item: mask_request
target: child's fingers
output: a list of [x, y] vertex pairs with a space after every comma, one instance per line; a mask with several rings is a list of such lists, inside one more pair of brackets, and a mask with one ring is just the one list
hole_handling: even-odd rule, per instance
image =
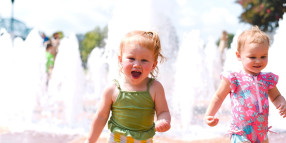
[[284, 119], [286, 117], [286, 113], [284, 112], [280, 112], [280, 114]]
[[281, 116], [285, 117], [286, 111], [286, 105], [279, 105], [279, 108], [278, 109]]
[[160, 132], [164, 132], [170, 129], [171, 128], [165, 125], [161, 126], [160, 126], [156, 128], [156, 131]]
[[280, 112], [279, 110], [280, 115], [284, 118], [286, 117], [286, 107], [284, 106], [282, 106], [279, 108]]
[[155, 127], [155, 130], [158, 132], [164, 132], [168, 130], [169, 128], [163, 125], [164, 126], [159, 126]]
[[158, 125], [156, 125], [155, 128], [157, 132], [162, 132], [162, 126]]
[[279, 110], [281, 105], [280, 104], [275, 108]]
[[213, 123], [214, 126], [218, 124], [219, 120], [218, 118], [214, 118], [214, 125]]
[[206, 123], [210, 126], [216, 126], [218, 124], [219, 120], [220, 119], [213, 117], [215, 116], [207, 116], [205, 117]]
[[207, 116], [205, 117], [206, 121], [210, 121], [214, 120], [214, 116]]
[[209, 125], [213, 122], [214, 118], [213, 116], [210, 116], [205, 118], [205, 122]]
[[218, 118], [216, 118], [213, 116], [208, 116], [207, 118], [206, 116], [206, 121], [209, 122], [216, 122]]
[[170, 124], [164, 120], [160, 120], [162, 121], [157, 121], [155, 124], [155, 130], [159, 132], [164, 132], [170, 129]]

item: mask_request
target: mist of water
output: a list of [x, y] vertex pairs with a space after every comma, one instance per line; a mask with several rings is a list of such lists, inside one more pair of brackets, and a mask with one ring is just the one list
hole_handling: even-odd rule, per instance
[[[230, 49], [225, 51], [225, 55], [221, 55], [213, 39], [206, 42], [202, 40], [199, 30], [186, 31], [182, 37], [178, 36], [173, 22], [169, 17], [167, 10], [157, 9], [158, 5], [162, 5], [166, 1], [142, 1], [124, 0], [117, 4], [114, 13], [109, 25], [107, 44], [104, 49], [95, 48], [89, 56], [87, 65], [88, 69], [84, 71], [80, 58], [78, 42], [74, 34], [70, 34], [61, 41], [52, 76], [47, 87], [47, 82], [45, 70], [45, 50], [38, 30], [34, 29], [24, 41], [20, 39], [14, 39], [13, 44], [10, 35], [4, 30], [0, 30], [0, 64], [1, 68], [0, 79], [0, 112], [2, 116], [0, 122], [13, 130], [19, 124], [25, 123], [31, 126], [22, 126], [22, 130], [33, 129], [36, 133], [39, 127], [54, 134], [65, 132], [87, 133], [91, 125], [91, 115], [95, 113], [104, 87], [106, 83], [119, 76], [117, 58], [119, 43], [123, 35], [132, 30], [151, 30], [159, 32], [163, 54], [167, 59], [164, 63], [159, 64], [159, 72], [158, 79], [163, 84], [172, 117], [172, 129], [165, 133], [156, 133], [160, 135], [189, 140], [215, 137], [224, 135], [229, 127], [230, 112], [229, 98], [225, 101], [217, 116], [222, 118], [220, 124], [215, 128], [208, 127], [203, 121], [203, 117], [208, 104], [218, 85], [220, 72], [224, 71], [241, 69], [241, 64], [235, 59], [236, 40], [241, 31], [236, 33]], [[280, 76], [278, 87], [283, 95], [284, 92], [286, 71], [275, 63], [279, 63], [284, 50], [286, 24], [281, 19], [279, 28], [274, 37], [274, 41], [271, 46], [269, 64], [265, 70], [270, 70]], [[270, 123], [274, 130], [286, 130], [282, 125], [284, 121], [279, 115], [277, 110], [271, 108]], [[221, 62], [221, 56], [225, 56], [225, 62]]]

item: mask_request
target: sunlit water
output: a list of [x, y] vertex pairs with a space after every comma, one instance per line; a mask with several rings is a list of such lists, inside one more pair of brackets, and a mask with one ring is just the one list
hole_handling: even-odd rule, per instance
[[[114, 78], [119, 77], [117, 58], [119, 43], [122, 36], [131, 30], [153, 30], [158, 32], [162, 43], [163, 53], [167, 60], [159, 66], [158, 80], [162, 82], [165, 88], [166, 96], [172, 116], [172, 129], [165, 133], [157, 133], [157, 135], [189, 140], [210, 138], [223, 136], [229, 127], [230, 111], [229, 97], [226, 99], [217, 116], [222, 119], [217, 127], [211, 128], [204, 123], [203, 118], [206, 108], [220, 81], [219, 75], [223, 70], [240, 70], [242, 65], [235, 59], [236, 40], [241, 31], [236, 33], [230, 49], [225, 51], [225, 55], [220, 54], [213, 38], [206, 42], [201, 40], [200, 30], [186, 31], [180, 40], [173, 24], [166, 11], [157, 8], [158, 3], [150, 0], [139, 2], [124, 0], [116, 5], [113, 17], [110, 22], [107, 44], [104, 49], [95, 48], [89, 56], [87, 65], [88, 69], [84, 71], [80, 58], [78, 42], [73, 33], [68, 34], [61, 41], [52, 76], [48, 86], [45, 71], [45, 52], [39, 32], [35, 29], [30, 33], [26, 40], [16, 39], [12, 41], [9, 34], [2, 29], [0, 39], [0, 64], [1, 68], [0, 77], [0, 111], [1, 115], [0, 126], [9, 127], [10, 131], [16, 133], [20, 131], [31, 130], [25, 133], [26, 142], [32, 142], [33, 134], [41, 136], [45, 139], [42, 132], [46, 132], [56, 142], [67, 142], [77, 135], [86, 135], [90, 128], [93, 115], [96, 111], [104, 86]], [[271, 47], [269, 64], [266, 69], [280, 75], [278, 86], [283, 96], [286, 79], [286, 71], [275, 63], [281, 62], [279, 57], [283, 57], [285, 41], [284, 39], [286, 26], [285, 21], [280, 21], [280, 26], [274, 37], [274, 41]], [[270, 123], [273, 127], [271, 130], [285, 132], [286, 127], [282, 126], [285, 122], [275, 109], [271, 107]], [[18, 141], [5, 136], [0, 137], [0, 141], [13, 143]], [[64, 134], [71, 134], [62, 141], [58, 136]], [[225, 56], [225, 63], [221, 62], [221, 56]], [[109, 132], [105, 127], [103, 134]]]

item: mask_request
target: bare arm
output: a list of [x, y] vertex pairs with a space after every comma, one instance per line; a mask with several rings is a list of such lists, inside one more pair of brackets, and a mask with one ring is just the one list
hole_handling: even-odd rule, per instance
[[102, 100], [101, 100], [99, 104], [98, 109], [95, 115], [91, 129], [90, 134], [88, 139], [89, 143], [95, 143], [98, 139], [109, 117], [109, 115], [112, 103], [112, 96], [114, 93], [115, 88], [114, 85], [110, 85], [110, 86], [106, 88], [103, 94]]
[[268, 91], [269, 97], [272, 102], [274, 105], [279, 111], [280, 115], [284, 118], [286, 117], [286, 103], [285, 99], [280, 93], [276, 86], [273, 87], [273, 88]]
[[231, 89], [230, 88], [230, 82], [225, 78], [223, 78], [217, 90], [210, 103], [208, 107], [205, 115], [205, 119], [206, 123], [210, 126], [214, 126], [218, 124], [219, 119], [214, 117], [217, 112], [221, 106], [226, 96], [227, 96]]
[[150, 91], [152, 95], [152, 92], [154, 96], [155, 108], [157, 117], [157, 121], [155, 123], [155, 127], [156, 131], [160, 132], [164, 132], [169, 130], [171, 127], [171, 117], [167, 103], [165, 96], [164, 89], [160, 82], [159, 82], [155, 80], [152, 85]]

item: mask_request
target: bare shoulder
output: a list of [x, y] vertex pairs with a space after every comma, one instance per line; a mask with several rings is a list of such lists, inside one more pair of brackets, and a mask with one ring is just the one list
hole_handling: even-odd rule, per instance
[[151, 95], [153, 99], [153, 101], [156, 97], [165, 96], [164, 89], [164, 88], [160, 81], [159, 81], [155, 79], [155, 81], [154, 79], [150, 87], [150, 91], [149, 89]]
[[154, 79], [150, 87], [150, 90], [152, 90], [161, 89], [159, 90], [163, 89], [163, 86], [160, 81], [159, 81], [155, 79], [155, 81]]
[[111, 83], [108, 83], [104, 91], [103, 96], [105, 96], [107, 98], [111, 98], [113, 102], [114, 100], [115, 102], [115, 100], [119, 92], [117, 87], [115, 83], [113, 82], [109, 82]]
[[114, 92], [117, 88], [116, 84], [113, 82], [109, 82], [106, 86], [105, 91], [110, 92]]

